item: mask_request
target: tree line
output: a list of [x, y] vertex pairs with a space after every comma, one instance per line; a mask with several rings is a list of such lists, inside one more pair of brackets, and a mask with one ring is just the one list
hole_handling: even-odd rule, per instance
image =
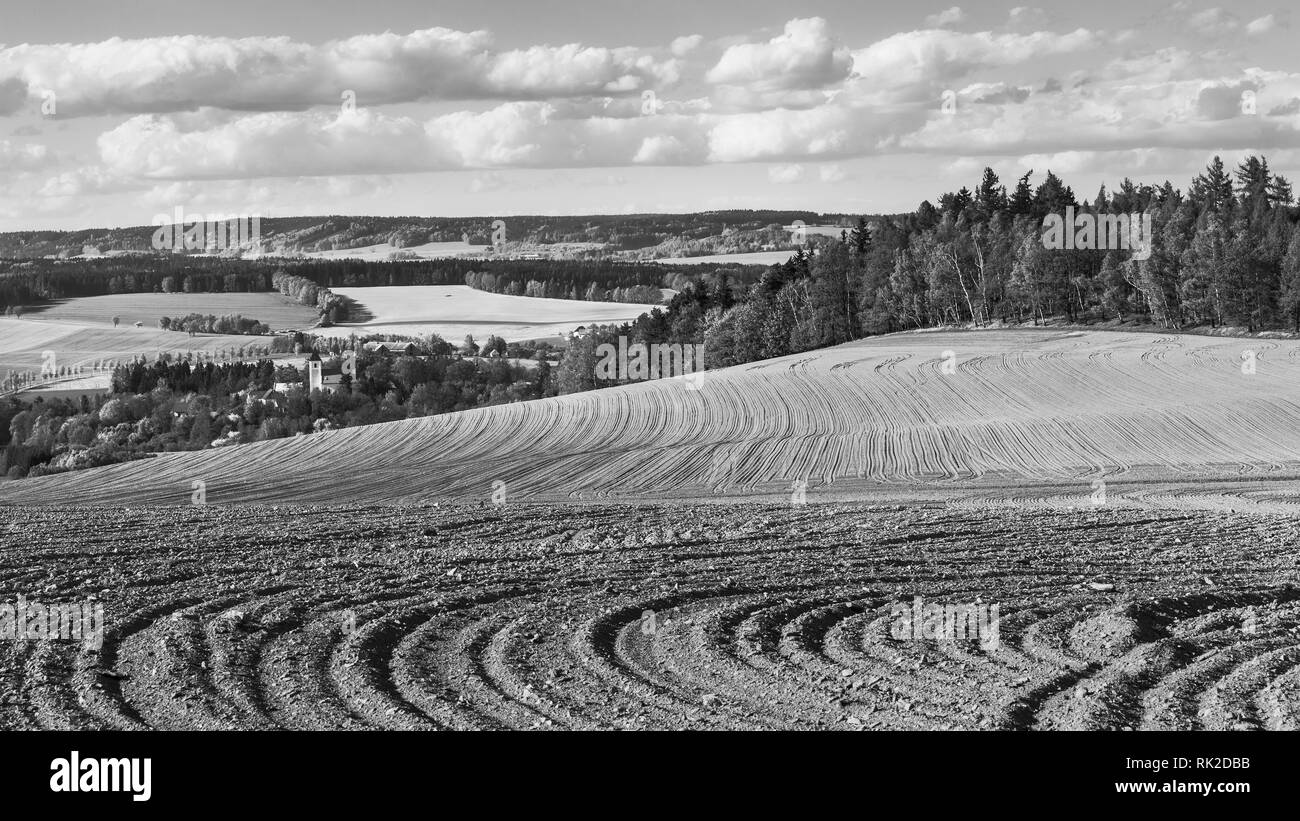
[[228, 335], [264, 335], [272, 333], [269, 326], [255, 319], [246, 318], [241, 315], [205, 315], [197, 313], [192, 313], [182, 317], [161, 316], [158, 324], [161, 329], [185, 332], [192, 335], [198, 333], [210, 333]]
[[[785, 263], [767, 268], [755, 281], [725, 270], [711, 271], [684, 285], [663, 311], [656, 308], [632, 323], [600, 328], [572, 345], [556, 372], [561, 393], [605, 386], [593, 376], [594, 348], [626, 334], [633, 343], [704, 344], [708, 367], [722, 367], [834, 345], [876, 334], [953, 325], [1036, 324], [1051, 322], [1145, 326], [1175, 329], [1234, 327], [1246, 332], [1280, 328], [1300, 332], [1300, 220], [1289, 180], [1270, 171], [1265, 157], [1248, 156], [1231, 172], [1217, 156], [1184, 192], [1167, 181], [1160, 185], [1138, 184], [1127, 178], [1112, 192], [1103, 185], [1091, 200], [1082, 199], [1051, 170], [1036, 186], [1029, 171], [1009, 190], [987, 167], [974, 191], [965, 187], [921, 204], [913, 213], [868, 222], [865, 218], [811, 255], [798, 251]], [[1077, 214], [1149, 216], [1152, 231], [1148, 255], [1113, 248], [1053, 250], [1043, 242], [1044, 218], [1068, 208]]]

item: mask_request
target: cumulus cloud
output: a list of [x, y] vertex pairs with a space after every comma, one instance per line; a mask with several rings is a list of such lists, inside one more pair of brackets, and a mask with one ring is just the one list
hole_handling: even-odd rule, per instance
[[[1046, 31], [1040, 11], [1017, 6], [1002, 30], [967, 32], [938, 27], [889, 34], [874, 42], [844, 44], [835, 35], [844, 30], [821, 18], [791, 19], [775, 34], [704, 37], [694, 33], [637, 48], [579, 44], [497, 47], [491, 34], [436, 28], [405, 34], [360, 35], [313, 45], [282, 37], [169, 37], [0, 48], [0, 116], [15, 116], [12, 138], [52, 130], [50, 147], [0, 139], [0, 183], [7, 195], [74, 202], [83, 197], [174, 195], [201, 190], [241, 191], [266, 201], [330, 204], [330, 197], [373, 196], [372, 181], [413, 172], [469, 171], [454, 186], [484, 196], [542, 179], [537, 169], [603, 169], [755, 162], [759, 183], [840, 183], [852, 158], [923, 153], [934, 169], [955, 169], [1024, 157], [1062, 171], [1141, 161], [1147, 169], [1232, 146], [1275, 152], [1300, 144], [1300, 72], [1267, 67], [1269, 57], [1247, 35], [1264, 35], [1281, 24], [1271, 15], [1246, 22], [1221, 9], [1181, 9], [1176, 20], [1129, 36], [1100, 30]], [[61, 124], [52, 129], [38, 118], [40, 89], [57, 89]], [[1257, 116], [1244, 116], [1242, 93], [1254, 92]], [[940, 94], [955, 89], [956, 111], [941, 109]], [[1208, 46], [1204, 31], [1235, 32]], [[718, 208], [737, 204], [729, 192], [718, 194]], [[557, 172], [553, 186], [579, 184]], [[344, 91], [355, 95], [355, 108], [341, 105]], [[111, 118], [76, 117], [110, 112]]]
[[1243, 115], [1243, 102], [1247, 95], [1253, 96], [1256, 92], [1256, 85], [1247, 81], [1230, 84], [1211, 84], [1201, 89], [1197, 97], [1196, 110], [1201, 117], [1207, 120], [1223, 120]]
[[1011, 9], [1008, 16], [1008, 27], [1016, 29], [1022, 29], [1039, 30], [1046, 26], [1048, 19], [1048, 15], [1043, 9], [1031, 7], [1019, 6]]
[[860, 152], [869, 154], [874, 148], [874, 141], [869, 128], [869, 120], [843, 108], [828, 106], [810, 111], [780, 110], [742, 114], [721, 119], [710, 130], [708, 136], [709, 149], [708, 160], [716, 162], [741, 162], [795, 158], [838, 157]]
[[924, 21], [926, 26], [932, 28], [941, 28], [962, 22], [965, 16], [963, 10], [957, 6], [953, 6], [941, 12], [927, 16]]
[[1262, 112], [1286, 99], [1287, 91], [1300, 77], [1267, 77], [1267, 86], [1252, 78], [1220, 81], [1135, 84], [1126, 81], [1097, 83], [1054, 94], [1032, 94], [1022, 102], [991, 105], [958, 105], [955, 114], [946, 117], [933, 111], [923, 126], [901, 138], [895, 146], [901, 150], [973, 156], [1078, 151], [1109, 151], [1145, 148], [1153, 150], [1237, 146], [1263, 150], [1295, 146], [1300, 136], [1300, 122], [1287, 118], [1251, 117], [1242, 107], [1242, 93], [1259, 87], [1257, 109]]
[[335, 174], [363, 174], [505, 168], [603, 167], [636, 164], [690, 164], [704, 161], [707, 151], [707, 115], [672, 117], [558, 119], [550, 103], [512, 101], [483, 111], [457, 111], [423, 120], [361, 109], [333, 114], [273, 112], [233, 117], [209, 110], [187, 115], [140, 115], [99, 137], [98, 146], [102, 164], [116, 175], [160, 179], [217, 179]]
[[1052, 56], [1075, 53], [1096, 47], [1100, 39], [1094, 32], [1081, 28], [1069, 33], [1034, 32], [1029, 34], [981, 32], [968, 33], [940, 30], [930, 30], [898, 33], [853, 53], [853, 73], [876, 85], [895, 88], [924, 87], [954, 81], [978, 69], [1022, 64]]
[[836, 44], [830, 36], [828, 22], [824, 18], [793, 19], [785, 24], [783, 33], [764, 43], [746, 43], [730, 46], [708, 74], [706, 79], [715, 84], [743, 85], [754, 90], [808, 89], [819, 88], [844, 79], [853, 65], [849, 50]]
[[687, 161], [689, 154], [687, 146], [682, 140], [670, 135], [655, 135], [643, 138], [632, 158], [632, 162], [637, 164], [660, 165], [683, 163]]
[[682, 36], [674, 39], [670, 44], [670, 51], [673, 56], [681, 58], [686, 56], [698, 48], [702, 43], [704, 39], [702, 35], [695, 35]]
[[129, 40], [118, 38], [86, 44], [22, 45], [0, 49], [0, 106], [11, 105], [17, 87], [32, 95], [37, 88], [57, 92], [62, 116], [107, 113], [160, 113], [211, 107], [243, 111], [301, 110], [316, 105], [339, 105], [342, 92], [352, 91], [359, 106], [423, 100], [528, 99], [627, 92], [677, 82], [679, 69], [673, 57], [635, 48], [594, 47], [572, 44], [497, 50], [489, 33], [433, 28], [402, 35], [390, 33], [357, 36], [313, 45], [281, 37], [224, 38], [191, 35]]

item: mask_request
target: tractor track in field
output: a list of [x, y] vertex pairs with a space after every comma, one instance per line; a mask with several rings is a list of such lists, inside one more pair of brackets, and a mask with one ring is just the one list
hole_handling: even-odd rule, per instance
[[[801, 506], [741, 503], [730, 505], [473, 505], [398, 507], [5, 508], [0, 533], [0, 600], [102, 601], [107, 629], [99, 648], [66, 641], [0, 642], [0, 729], [845, 729], [1295, 729], [1300, 726], [1300, 581], [1294, 518], [1265, 512], [1186, 510], [1158, 515], [1139, 507], [1107, 506], [1070, 510], [826, 503]], [[897, 612], [919, 598], [928, 603], [997, 605], [998, 642], [898, 635]]]

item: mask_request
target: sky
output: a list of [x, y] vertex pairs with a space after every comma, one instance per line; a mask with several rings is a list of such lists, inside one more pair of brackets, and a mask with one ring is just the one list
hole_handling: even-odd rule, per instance
[[0, 11], [0, 231], [148, 225], [160, 214], [469, 216], [699, 211], [732, 208], [802, 209], [850, 213], [899, 212], [963, 185], [974, 188], [987, 165], [1010, 187], [1031, 168], [1036, 182], [1053, 169], [1084, 199], [1128, 176], [1140, 182], [1186, 184], [1216, 153], [1233, 164], [1249, 153], [1265, 154], [1272, 169], [1300, 182], [1300, 65], [1294, 16], [1285, 4], [1242, 0], [1227, 6], [1189, 2], [933, 3], [707, 1], [442, 0], [225, 0], [219, 3], [6, 0]]

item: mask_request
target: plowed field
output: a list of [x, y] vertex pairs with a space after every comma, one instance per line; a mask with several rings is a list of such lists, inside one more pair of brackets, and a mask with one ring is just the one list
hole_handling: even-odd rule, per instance
[[[36, 728], [769, 729], [1297, 729], [1300, 725], [1300, 527], [1295, 518], [1300, 458], [1300, 343], [1049, 331], [900, 335], [706, 374], [698, 390], [674, 379], [597, 392], [0, 484], [0, 589], [8, 600], [102, 601], [108, 630], [98, 649], [64, 641], [0, 642], [0, 728]], [[935, 605], [996, 610], [995, 636], [899, 631], [899, 613]], [[207, 505], [192, 505], [192, 481], [204, 481]]]
[[[403, 729], [591, 728], [1008, 729], [1122, 728], [1297, 729], [1300, 725], [1300, 612], [1295, 523], [1288, 518], [1196, 513], [1156, 516], [1141, 511], [1010, 511], [1002, 515], [928, 507], [881, 509], [858, 505], [558, 508], [483, 505], [465, 508], [217, 508], [60, 511], [46, 508], [10, 510], [1, 553], [4, 588], [46, 601], [102, 597], [109, 631], [98, 651], [67, 642], [0, 643], [1, 728], [399, 728]], [[999, 606], [999, 643], [897, 638], [891, 609], [924, 601]]]

